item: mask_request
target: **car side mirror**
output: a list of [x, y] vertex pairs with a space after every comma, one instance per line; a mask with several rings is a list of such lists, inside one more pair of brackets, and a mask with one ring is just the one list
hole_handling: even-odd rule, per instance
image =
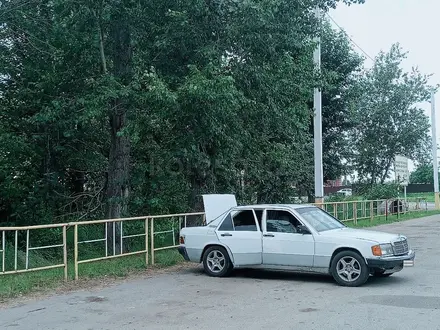
[[312, 234], [311, 233], [307, 227], [303, 225], [300, 225], [296, 228], [298, 228], [298, 233], [300, 233], [304, 235], [308, 234]]

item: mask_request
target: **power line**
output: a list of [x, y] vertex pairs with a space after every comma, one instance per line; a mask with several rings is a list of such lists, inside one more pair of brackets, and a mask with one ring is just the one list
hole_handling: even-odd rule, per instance
[[343, 32], [356, 47], [366, 56], [371, 60], [374, 62], [375, 60], [361, 47], [349, 36], [346, 32], [336, 21], [328, 12], [327, 15], [338, 28]]

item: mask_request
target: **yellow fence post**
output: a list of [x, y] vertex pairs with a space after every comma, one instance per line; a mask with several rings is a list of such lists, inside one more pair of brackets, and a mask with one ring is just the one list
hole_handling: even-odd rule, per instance
[[30, 237], [30, 232], [28, 228], [26, 231], [26, 264], [25, 269], [28, 270], [29, 266], [29, 249], [30, 245], [29, 247], [30, 241], [29, 243]]
[[150, 265], [149, 264], [149, 243], [148, 239], [149, 229], [148, 223], [149, 219], [148, 216], [145, 220], [145, 248], [146, 252], [145, 256], [146, 266]]
[[151, 242], [150, 240], [151, 248], [150, 247], [151, 254], [151, 263], [154, 267], [155, 262], [154, 239], [154, 218], [151, 218]]
[[78, 280], [78, 226], [76, 223], [74, 226], [74, 262], [75, 276], [75, 280]]
[[5, 232], [3, 229], [2, 234], [2, 272], [5, 272], [5, 255], [6, 243], [5, 241], [6, 237]]
[[354, 223], [357, 224], [357, 204], [356, 200], [353, 204], [353, 215]]
[[374, 201], [370, 201], [370, 221], [373, 222], [374, 216]]
[[14, 264], [14, 270], [17, 271], [18, 267], [18, 230], [15, 230], [15, 252], [14, 257], [15, 255]]
[[65, 226], [62, 227], [63, 231], [63, 253], [64, 271], [64, 280], [67, 281], [68, 279], [68, 268], [67, 243], [67, 227]]

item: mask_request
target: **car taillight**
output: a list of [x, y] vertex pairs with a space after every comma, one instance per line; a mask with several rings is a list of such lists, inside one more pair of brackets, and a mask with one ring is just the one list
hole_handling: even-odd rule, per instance
[[185, 244], [185, 241], [183, 236], [180, 236], [180, 244]]

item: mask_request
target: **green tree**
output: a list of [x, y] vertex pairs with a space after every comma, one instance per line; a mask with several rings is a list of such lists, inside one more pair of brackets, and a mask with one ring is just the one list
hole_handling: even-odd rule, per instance
[[402, 155], [414, 160], [419, 151], [425, 146], [428, 137], [429, 121], [423, 110], [418, 107], [418, 103], [429, 100], [429, 92], [431, 87], [427, 84], [428, 76], [421, 74], [416, 68], [409, 72], [404, 72], [400, 65], [406, 57], [399, 44], [394, 44], [388, 53], [381, 52], [376, 58], [373, 67], [366, 72], [364, 77], [355, 87], [361, 96], [356, 104], [356, 126], [352, 131], [351, 137], [354, 144], [354, 154], [353, 163], [361, 179], [372, 183], [384, 183], [388, 177], [394, 160], [397, 155]]
[[[80, 34], [73, 18], [70, 22], [65, 13], [68, 9], [50, 1], [40, 1], [27, 3], [3, 2], [0, 57], [2, 65], [0, 74], [3, 78], [0, 84], [0, 108], [2, 120], [2, 138], [11, 142], [19, 140], [18, 144], [3, 145], [3, 153], [6, 157], [1, 161], [6, 173], [1, 181], [3, 196], [2, 202], [10, 208], [9, 219], [19, 224], [29, 224], [56, 221], [61, 214], [73, 214], [81, 216], [76, 210], [81, 209], [97, 209], [96, 199], [102, 190], [99, 184], [95, 184], [96, 173], [105, 169], [105, 158], [101, 156], [106, 144], [98, 136], [107, 137], [99, 122], [94, 119], [94, 109], [86, 109], [81, 100], [86, 89], [92, 85], [88, 76], [83, 73], [84, 68], [89, 72], [94, 72], [94, 62], [90, 62], [90, 57], [78, 56], [93, 51], [92, 36], [85, 34]], [[11, 152], [22, 162], [18, 163], [9, 156]], [[65, 26], [70, 23], [71, 27], [67, 34]], [[86, 180], [88, 184], [87, 194], [84, 187]]]
[[356, 84], [361, 76], [362, 71], [363, 59], [357, 52], [355, 52], [351, 43], [344, 32], [340, 31], [336, 32], [328, 23], [323, 30], [322, 47], [322, 65], [323, 85], [322, 89], [323, 131], [323, 159], [325, 180], [334, 180], [346, 174], [346, 166], [343, 161], [350, 158], [350, 141], [345, 134], [355, 127], [355, 122], [353, 119], [353, 103], [357, 100], [358, 96], [351, 88], [352, 85]]
[[434, 181], [433, 176], [434, 178], [434, 173], [432, 164], [425, 164], [418, 166], [412, 173], [411, 171], [410, 177], [409, 179], [410, 183], [421, 184], [433, 184]]
[[[0, 3], [0, 117], [2, 121], [0, 132], [0, 207], [2, 219], [18, 225], [91, 218], [114, 217], [197, 208], [201, 192], [234, 192], [243, 201], [285, 201], [301, 187], [309, 185], [312, 166], [312, 140], [308, 130], [312, 113], [308, 105], [313, 87], [323, 82], [313, 69], [312, 55], [317, 26], [313, 11], [317, 1], [209, 1], [192, 0], [180, 2], [166, 0], [142, 2], [127, 0], [49, 0], [22, 2], [5, 0]], [[324, 77], [327, 85], [342, 86], [347, 83], [343, 72], [339, 78], [337, 61]], [[321, 1], [322, 8], [334, 7], [337, 1]]]

